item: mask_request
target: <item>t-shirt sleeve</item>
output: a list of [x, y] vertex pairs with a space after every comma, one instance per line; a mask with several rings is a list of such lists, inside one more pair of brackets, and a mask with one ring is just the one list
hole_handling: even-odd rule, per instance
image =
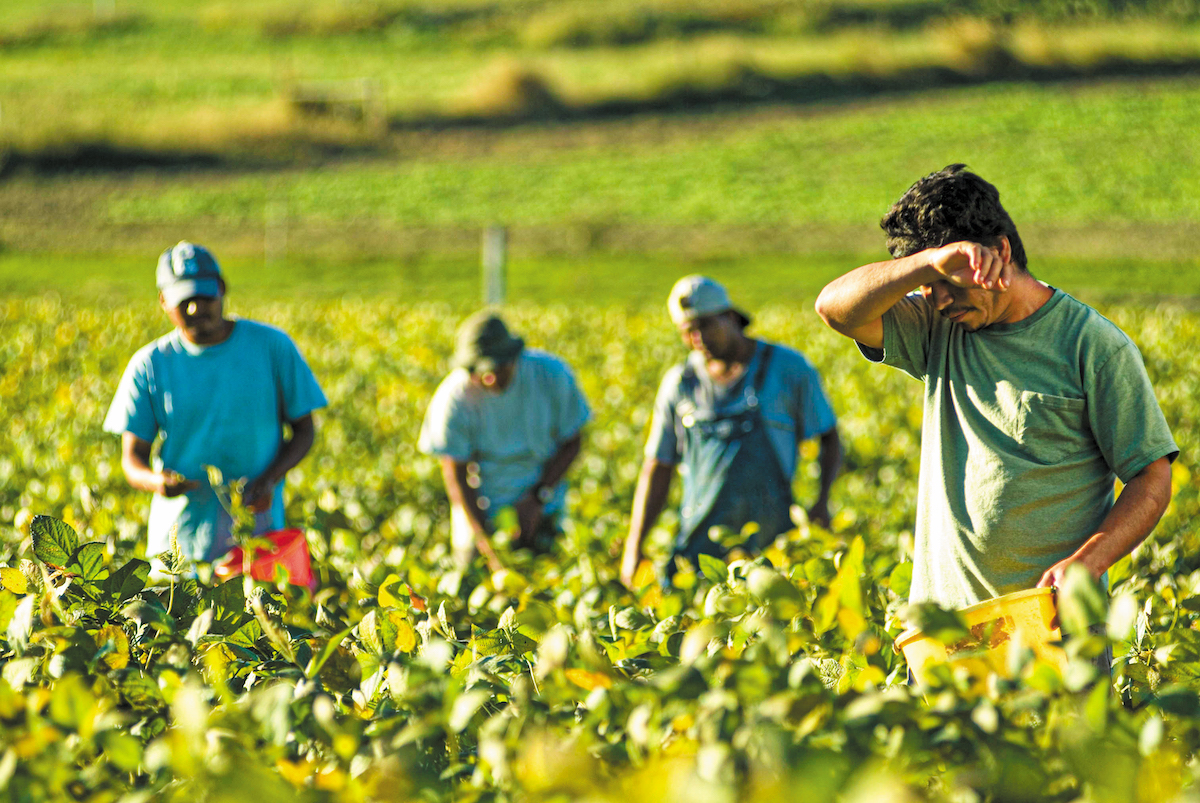
[[936, 311], [918, 292], [906, 296], [884, 314], [882, 318], [884, 329], [884, 349], [877, 349], [858, 343], [860, 352], [869, 360], [898, 368], [918, 379], [924, 380], [927, 373], [928, 354]]
[[291, 421], [301, 418], [320, 408], [327, 406], [328, 402], [315, 376], [293, 341], [285, 335], [277, 339], [273, 350], [274, 364], [283, 409], [286, 420]]
[[801, 429], [797, 433], [797, 440], [806, 440], [824, 434], [836, 425], [836, 417], [822, 386], [818, 372], [806, 358], [800, 355], [794, 369], [795, 383], [795, 420], [801, 423]]
[[449, 457], [459, 462], [465, 462], [470, 459], [474, 450], [472, 445], [469, 412], [454, 394], [447, 378], [437, 389], [426, 411], [418, 440], [418, 448], [422, 453], [440, 457]]
[[153, 442], [159, 432], [159, 424], [155, 416], [150, 389], [152, 364], [148, 352], [138, 352], [126, 367], [105, 418], [102, 428], [107, 432], [117, 434], [128, 432], [147, 442]]
[[1179, 451], [1155, 396], [1140, 354], [1133, 343], [1129, 342], [1113, 354], [1090, 378], [1087, 394], [1089, 423], [1101, 451], [1112, 469], [1123, 482], [1127, 482], [1148, 465], [1161, 457], [1168, 457], [1173, 462]]
[[679, 396], [680, 369], [673, 369], [666, 374], [656, 394], [648, 439], [644, 449], [644, 457], [666, 464], [678, 464], [682, 458], [676, 411], [676, 406]]
[[555, 418], [556, 441], [560, 444], [570, 439], [579, 433], [590, 418], [590, 410], [585, 397], [570, 368], [565, 363], [559, 362], [560, 370], [554, 384], [556, 396], [554, 408]]

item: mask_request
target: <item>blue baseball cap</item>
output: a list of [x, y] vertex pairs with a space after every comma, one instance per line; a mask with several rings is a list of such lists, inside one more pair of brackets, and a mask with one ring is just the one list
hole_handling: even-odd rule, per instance
[[221, 273], [217, 261], [205, 247], [185, 241], [181, 242], [160, 254], [156, 274], [157, 286], [167, 306], [173, 308], [186, 299], [198, 296], [215, 297], [221, 295]]

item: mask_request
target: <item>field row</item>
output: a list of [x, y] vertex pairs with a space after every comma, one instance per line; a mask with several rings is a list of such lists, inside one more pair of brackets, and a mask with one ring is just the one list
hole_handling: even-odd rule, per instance
[[[904, 684], [905, 665], [892, 646], [907, 588], [920, 431], [920, 386], [899, 372], [868, 365], [810, 314], [783, 307], [757, 309], [753, 332], [800, 346], [823, 374], [847, 451], [846, 471], [834, 487], [832, 532], [802, 525], [766, 550], [771, 563], [712, 561], [665, 593], [649, 582], [633, 594], [614, 581], [652, 395], [662, 371], [683, 356], [663, 312], [518, 306], [506, 312], [515, 331], [565, 357], [595, 410], [581, 457], [570, 473], [569, 524], [553, 555], [535, 558], [499, 546], [506, 573], [454, 569], [448, 553], [446, 501], [435, 464], [413, 450], [422, 410], [445, 369], [459, 315], [444, 308], [371, 300], [246, 304], [238, 309], [291, 331], [330, 398], [313, 452], [290, 476], [289, 518], [306, 529], [320, 589], [213, 583], [203, 565], [198, 579], [149, 586], [141, 548], [147, 498], [124, 486], [115, 438], [99, 431], [104, 411], [130, 352], [165, 328], [154, 306], [92, 306], [41, 299], [0, 301], [0, 395], [9, 414], [0, 466], [0, 647], [0, 788], [26, 801], [254, 800], [355, 803], [403, 800], [783, 801], [1146, 800], [1191, 803], [1197, 787], [1200, 576], [1197, 472], [1200, 314], [1115, 307], [1104, 310], [1137, 340], [1181, 451], [1173, 470], [1173, 502], [1149, 543], [1110, 570], [1114, 604], [1089, 585], [1067, 584], [1059, 594], [1073, 658], [1066, 672], [1015, 656], [1021, 683], [946, 670], [926, 695]], [[1086, 622], [1106, 619], [1116, 645], [1113, 690], [1088, 659], [1105, 642], [1082, 634]], [[668, 514], [649, 539], [649, 557], [663, 559], [675, 517]], [[795, 488], [801, 502], [815, 492], [812, 470], [803, 470]], [[966, 632], [944, 616], [936, 626], [952, 642]]]

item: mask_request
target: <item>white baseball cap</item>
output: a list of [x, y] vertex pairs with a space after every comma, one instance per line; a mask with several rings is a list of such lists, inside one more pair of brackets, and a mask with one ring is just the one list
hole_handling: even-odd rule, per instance
[[712, 279], [695, 273], [678, 280], [672, 289], [668, 301], [668, 309], [671, 319], [677, 326], [702, 317], [732, 311], [741, 319], [743, 326], [748, 325], [752, 319], [746, 313], [734, 307], [724, 287]]

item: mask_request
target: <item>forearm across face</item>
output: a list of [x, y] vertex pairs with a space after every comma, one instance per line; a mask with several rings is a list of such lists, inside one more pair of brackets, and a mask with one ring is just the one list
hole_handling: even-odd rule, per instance
[[873, 347], [880, 348], [883, 344], [882, 316], [908, 294], [922, 285], [936, 280], [938, 273], [930, 267], [925, 251], [910, 257], [868, 264], [849, 272], [830, 283], [821, 291], [816, 303], [816, 311], [828, 326], [838, 332]]
[[1008, 290], [1015, 271], [1007, 241], [1002, 238], [998, 248], [967, 241], [956, 242], [893, 260], [868, 264], [839, 277], [823, 289], [816, 302], [816, 311], [831, 328], [873, 348], [883, 348], [883, 315], [909, 293], [920, 287], [943, 281], [959, 287]]

